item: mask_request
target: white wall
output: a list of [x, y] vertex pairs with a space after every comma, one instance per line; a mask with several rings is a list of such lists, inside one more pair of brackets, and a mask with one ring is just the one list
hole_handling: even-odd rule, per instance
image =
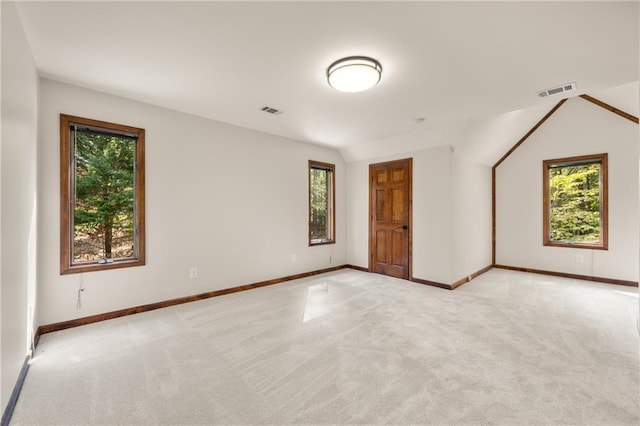
[[[504, 162], [496, 170], [497, 264], [617, 279], [637, 281], [639, 272], [638, 233], [638, 125], [580, 98], [573, 98], [568, 101]], [[609, 251], [550, 247], [542, 246], [542, 160], [598, 153], [608, 152], [609, 202]], [[577, 254], [584, 255], [584, 263], [575, 262]]]
[[26, 356], [33, 328], [30, 308], [35, 302], [35, 275], [36, 231], [35, 226], [37, 163], [38, 78], [33, 58], [14, 4], [7, 2], [1, 2], [2, 98], [1, 120], [2, 124], [1, 159], [1, 237], [1, 377], [0, 400], [4, 411]]
[[451, 251], [452, 267], [452, 278], [454, 282], [490, 265], [492, 261], [492, 215], [491, 194], [492, 188], [491, 167], [477, 163], [464, 156], [458, 154], [457, 149], [452, 158], [452, 243]]
[[412, 271], [413, 277], [449, 284], [452, 279], [451, 274], [451, 190], [451, 158], [452, 154], [450, 146], [446, 145], [441, 147], [415, 152], [413, 156], [413, 266]]
[[[114, 310], [345, 264], [345, 164], [335, 150], [298, 142], [48, 80], [42, 79], [40, 85], [40, 179], [39, 304], [40, 324], [47, 324]], [[146, 179], [147, 265], [142, 267], [59, 276], [59, 116], [63, 113], [146, 128]], [[308, 159], [336, 164], [336, 245], [308, 247]], [[76, 309], [76, 294], [81, 283], [84, 287], [82, 309]], [[199, 279], [189, 279], [189, 267], [199, 267]]]
[[370, 164], [404, 158], [413, 158], [413, 277], [448, 284], [452, 283], [491, 264], [491, 168], [474, 162], [467, 158], [453, 153], [449, 145], [391, 156], [348, 163], [347, 202], [347, 262], [357, 266], [368, 267], [368, 176]]

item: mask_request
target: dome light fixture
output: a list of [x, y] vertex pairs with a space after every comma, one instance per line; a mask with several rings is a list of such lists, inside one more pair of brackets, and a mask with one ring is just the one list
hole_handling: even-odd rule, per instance
[[340, 59], [331, 64], [327, 70], [327, 77], [329, 85], [335, 89], [344, 92], [359, 92], [367, 90], [373, 87], [381, 80], [382, 65], [374, 59], [362, 56], [352, 56]]

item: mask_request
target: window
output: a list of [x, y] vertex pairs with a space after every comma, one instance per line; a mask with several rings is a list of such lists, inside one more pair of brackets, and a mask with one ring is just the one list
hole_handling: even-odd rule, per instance
[[330, 244], [335, 242], [334, 234], [335, 224], [334, 204], [335, 200], [335, 187], [334, 183], [335, 165], [313, 161], [309, 161], [309, 245]]
[[144, 244], [145, 240], [144, 225], [144, 153], [145, 131], [142, 129], [60, 114], [61, 138], [61, 274], [65, 274], [144, 265]]
[[544, 245], [581, 248], [600, 249], [606, 250], [608, 246], [608, 231], [607, 164], [607, 154], [599, 154], [552, 160], [547, 160], [543, 162]]

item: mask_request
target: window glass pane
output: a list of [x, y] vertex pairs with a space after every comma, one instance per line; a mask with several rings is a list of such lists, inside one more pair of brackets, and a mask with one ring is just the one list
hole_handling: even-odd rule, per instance
[[330, 225], [330, 187], [331, 175], [329, 170], [311, 167], [310, 170], [310, 233], [312, 242], [331, 240]]
[[136, 256], [134, 243], [135, 225], [134, 197], [135, 193], [135, 149], [136, 139], [118, 134], [113, 134], [106, 130], [97, 132], [89, 130], [79, 130], [72, 127], [74, 174], [73, 247], [73, 262], [94, 262], [99, 261], [108, 262], [113, 259], [130, 258]]
[[601, 241], [601, 211], [600, 180], [601, 163], [572, 164], [549, 167], [549, 185], [550, 233], [549, 237], [551, 241], [574, 243], [596, 243]]

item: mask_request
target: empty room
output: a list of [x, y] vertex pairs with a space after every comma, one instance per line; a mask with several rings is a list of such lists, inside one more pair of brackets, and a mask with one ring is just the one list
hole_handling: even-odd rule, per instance
[[480, 425], [640, 425], [640, 130], [640, 3], [635, 1], [502, 2], [178, 1], [1, 1], [0, 270], [0, 396], [3, 425], [187, 425], [370, 424]]

